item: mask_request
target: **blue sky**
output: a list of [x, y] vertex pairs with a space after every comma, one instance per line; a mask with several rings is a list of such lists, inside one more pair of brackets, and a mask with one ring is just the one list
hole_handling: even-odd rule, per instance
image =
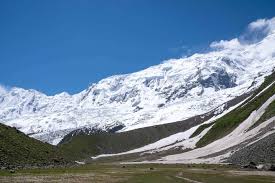
[[260, 18], [270, 18], [275, 16], [275, 1], [267, 0], [189, 0], [107, 0], [73, 0], [49, 0], [45, 1], [39, 0], [0, 0], [0, 84], [7, 86], [13, 86], [36, 89], [50, 95], [65, 91], [72, 93], [76, 93], [84, 89], [90, 84], [111, 75], [128, 73], [140, 70], [153, 65], [161, 63], [164, 59], [175, 58], [199, 51], [204, 51], [212, 41], [237, 37], [244, 31], [248, 23]]

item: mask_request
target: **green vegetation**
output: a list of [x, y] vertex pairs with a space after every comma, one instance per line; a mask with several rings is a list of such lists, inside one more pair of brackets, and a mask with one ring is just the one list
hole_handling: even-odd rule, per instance
[[141, 165], [95, 164], [91, 164], [77, 167], [65, 168], [32, 169], [23, 170], [19, 170], [12, 174], [7, 171], [0, 171], [0, 182], [31, 182], [34, 180], [37, 182], [91, 182], [99, 182], [142, 183], [151, 182], [149, 183], [192, 182], [217, 183], [223, 182], [224, 183], [229, 183], [233, 182], [240, 183], [275, 182], [275, 177], [269, 175], [264, 172], [258, 173], [251, 171], [239, 171], [234, 166], [216, 165], [207, 165], [203, 164], [193, 165], [173, 165], [151, 164]]
[[198, 135], [204, 130], [214, 124], [214, 122], [212, 122], [210, 123], [204, 124], [199, 126], [196, 130], [190, 137], [191, 138], [192, 138]]
[[245, 104], [240, 107], [239, 107], [222, 117], [215, 121], [215, 123], [211, 129], [200, 139], [196, 145], [198, 146], [196, 147], [202, 147], [212, 142], [225, 136], [231, 132], [242, 122], [255, 110], [257, 109], [267, 100], [273, 95], [275, 94], [275, 84], [274, 84], [258, 96], [255, 98], [253, 98], [267, 86], [275, 80], [275, 75], [273, 72], [273, 74], [267, 77], [265, 81], [249, 100]]
[[2, 124], [0, 124], [0, 166], [15, 165], [27, 165], [42, 164], [46, 165], [52, 163], [62, 163], [65, 161], [62, 154], [53, 146], [49, 144], [41, 142], [35, 139], [31, 138], [19, 131], [15, 129]]
[[258, 121], [249, 128], [249, 130], [250, 130], [256, 127], [267, 120], [275, 116], [275, 101], [273, 101], [267, 108], [264, 113]]
[[273, 101], [267, 108], [265, 111], [265, 112], [258, 121], [259, 122], [263, 122], [269, 119], [270, 119], [270, 118], [275, 116], [275, 101]]

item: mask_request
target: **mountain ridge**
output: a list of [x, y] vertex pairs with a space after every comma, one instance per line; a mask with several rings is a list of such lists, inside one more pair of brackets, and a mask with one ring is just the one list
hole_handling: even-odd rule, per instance
[[129, 74], [112, 76], [102, 80], [79, 93], [71, 95], [65, 92], [52, 96], [48, 96], [40, 92], [33, 90], [26, 90], [19, 88], [13, 88], [7, 91], [1, 89], [0, 100], [0, 118], [1, 122], [7, 125], [15, 127], [25, 133], [37, 139], [53, 144], [57, 144], [67, 134], [76, 129], [80, 129], [84, 127], [101, 129], [106, 131], [117, 126], [124, 127], [117, 132], [125, 131], [184, 120], [208, 112], [234, 98], [250, 92], [254, 90], [261, 85], [267, 75], [271, 74], [275, 65], [275, 48], [272, 46], [275, 41], [275, 28], [273, 27], [274, 19], [270, 19], [271, 25], [265, 36], [260, 40], [249, 44], [241, 42], [237, 39], [212, 43], [211, 46], [214, 50], [207, 53], [195, 54], [189, 57], [177, 59], [171, 59], [155, 66], [150, 67], [141, 71]]

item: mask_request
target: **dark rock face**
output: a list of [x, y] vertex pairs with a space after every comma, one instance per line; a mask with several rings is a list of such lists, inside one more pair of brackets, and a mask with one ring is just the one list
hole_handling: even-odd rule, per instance
[[80, 135], [92, 134], [103, 133], [104, 131], [100, 129], [96, 128], [92, 128], [84, 127], [85, 128], [78, 129], [68, 134], [69, 135], [71, 136]]
[[231, 88], [236, 86], [236, 78], [234, 76], [230, 75], [226, 72], [222, 70], [213, 73], [206, 79], [200, 81], [201, 85], [206, 88], [212, 87], [216, 89], [216, 90], [221, 89], [227, 88]]
[[133, 90], [127, 91], [125, 93], [118, 95], [116, 95], [110, 98], [109, 103], [118, 102], [116, 103], [122, 102], [126, 102], [130, 99], [140, 95], [140, 91], [136, 88], [131, 89]]
[[119, 125], [118, 125], [108, 129], [109, 134], [110, 133], [114, 133], [124, 128], [126, 126], [121, 124]]
[[158, 107], [159, 108], [161, 108], [165, 106], [165, 104], [161, 103], [163, 104], [159, 104]]
[[106, 126], [105, 130], [100, 129], [102, 128], [94, 127], [86, 127], [79, 129], [76, 130], [68, 134], [68, 136], [83, 135], [89, 135], [103, 133], [114, 133], [124, 128], [126, 126], [122, 124], [115, 124], [112, 126]]
[[143, 108], [138, 106], [132, 111], [135, 112], [136, 112], [143, 109]]
[[[170, 88], [164, 89], [161, 94], [162, 95], [167, 99], [166, 103], [167, 102], [175, 100], [175, 99], [185, 97], [189, 95], [189, 91], [196, 87], [200, 87], [201, 88], [201, 92], [199, 95], [203, 94], [204, 90], [204, 88], [213, 88], [216, 90], [224, 89], [227, 88], [231, 88], [237, 86], [236, 81], [236, 76], [231, 74], [228, 74], [225, 70], [219, 69], [216, 70], [216, 71], [209, 75], [209, 77], [205, 79], [202, 79], [201, 72], [203, 71], [199, 70], [198, 72], [195, 76], [191, 77], [186, 81], [188, 85], [183, 86], [183, 85], [173, 89], [174, 90], [170, 90]], [[191, 80], [195, 78], [196, 76], [198, 81], [189, 83], [189, 80]]]

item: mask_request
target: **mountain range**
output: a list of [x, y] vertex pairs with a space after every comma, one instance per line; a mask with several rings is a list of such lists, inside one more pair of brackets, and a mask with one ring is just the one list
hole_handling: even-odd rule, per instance
[[[0, 87], [0, 121], [5, 125], [13, 127], [33, 138], [46, 142], [77, 154], [82, 158], [97, 155], [96, 159], [100, 157], [109, 157], [114, 155], [99, 155], [103, 154], [114, 154], [118, 156], [128, 154], [148, 154], [165, 152], [160, 159], [152, 157], [152, 161], [172, 163], [178, 162], [189, 163], [197, 162], [210, 163], [219, 163], [225, 158], [231, 157], [230, 162], [235, 162], [242, 154], [235, 157], [231, 155], [240, 150], [247, 151], [246, 147], [268, 137], [273, 134], [274, 124], [273, 108], [274, 102], [274, 76], [275, 60], [275, 18], [267, 20], [263, 19], [253, 22], [248, 26], [249, 40], [242, 37], [226, 41], [212, 42], [210, 51], [206, 53], [199, 53], [183, 58], [167, 60], [160, 64], [134, 73], [112, 76], [91, 85], [86, 89], [79, 93], [72, 95], [65, 92], [51, 96], [32, 89], [24, 89], [16, 87], [8, 89]], [[131, 138], [123, 146], [120, 141]], [[254, 33], [258, 36], [261, 31], [262, 36], [253, 37]], [[188, 149], [193, 149], [192, 151], [184, 152]], [[174, 153], [177, 148], [179, 153]]]

